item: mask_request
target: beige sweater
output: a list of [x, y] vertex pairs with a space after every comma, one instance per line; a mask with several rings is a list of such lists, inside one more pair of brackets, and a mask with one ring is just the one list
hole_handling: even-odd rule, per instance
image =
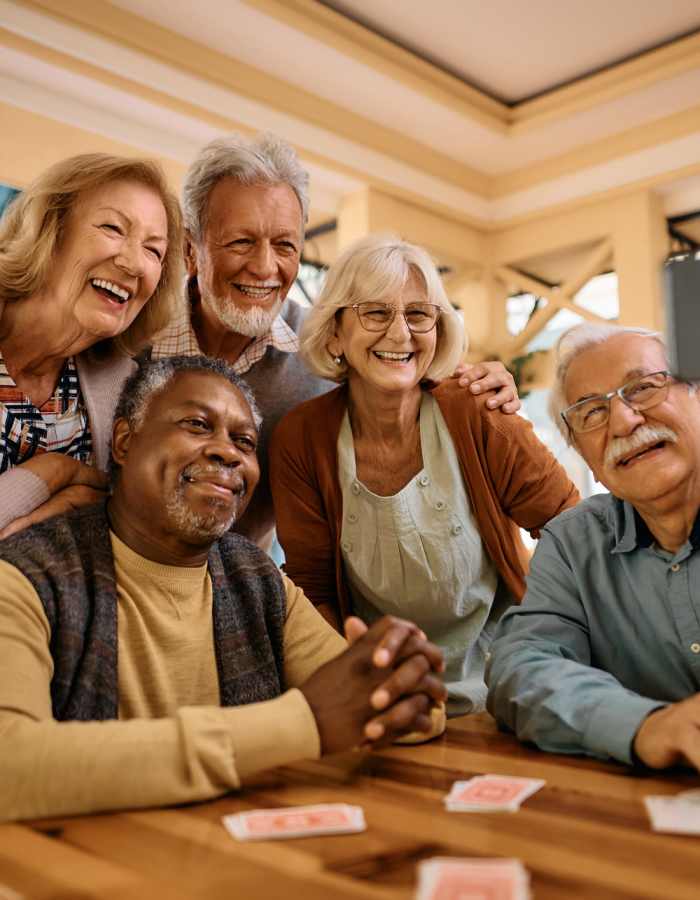
[[286, 578], [287, 614], [284, 632], [285, 679], [291, 689], [275, 700], [233, 708], [220, 708], [212, 625], [212, 586], [206, 567], [192, 569], [163, 566], [140, 557], [112, 534], [118, 592], [119, 720], [102, 722], [58, 722], [53, 719], [50, 692], [53, 664], [50, 649], [50, 629], [40, 600], [31, 584], [15, 567], [0, 561], [0, 821], [205, 800], [239, 786], [243, 778], [268, 768], [320, 755], [319, 737], [313, 715], [301, 692], [296, 690], [318, 667], [344, 650], [346, 642], [326, 624], [301, 591]]

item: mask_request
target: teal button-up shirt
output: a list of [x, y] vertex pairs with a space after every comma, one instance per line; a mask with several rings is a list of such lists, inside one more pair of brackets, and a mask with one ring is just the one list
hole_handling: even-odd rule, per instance
[[700, 515], [686, 544], [675, 555], [660, 549], [632, 506], [608, 494], [593, 496], [546, 525], [532, 561], [523, 605], [511, 608], [502, 619], [492, 646], [487, 672], [489, 686], [488, 709], [503, 724], [544, 750], [632, 762], [632, 741], [643, 719], [656, 708], [686, 698], [700, 690]]

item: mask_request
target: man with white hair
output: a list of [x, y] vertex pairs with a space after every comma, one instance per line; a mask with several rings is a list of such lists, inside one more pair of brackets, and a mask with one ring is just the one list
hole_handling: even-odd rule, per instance
[[610, 493], [595, 495], [546, 525], [532, 562], [524, 603], [505, 614], [494, 641], [488, 674], [490, 712], [523, 739], [551, 752], [580, 753], [661, 768], [683, 762], [700, 769], [700, 446], [700, 398], [694, 387], [671, 376], [660, 335], [639, 329], [587, 324], [572, 329], [560, 340], [558, 367], [550, 408], [567, 440], [574, 446]]
[[[187, 297], [181, 313], [161, 335], [151, 351], [154, 359], [177, 355], [204, 355], [225, 360], [252, 388], [263, 418], [258, 450], [261, 473], [259, 486], [246, 514], [235, 529], [266, 548], [271, 538], [274, 520], [267, 465], [267, 444], [274, 427], [284, 414], [302, 402], [330, 390], [335, 385], [308, 372], [298, 355], [297, 334], [304, 316], [303, 308], [286, 297], [298, 274], [309, 208], [309, 176], [290, 144], [271, 134], [262, 134], [249, 141], [237, 134], [218, 139], [205, 146], [187, 171], [183, 188], [183, 208], [186, 233]], [[499, 362], [479, 364], [464, 371], [460, 380], [476, 393], [497, 390], [487, 405], [511, 414], [520, 406], [512, 377]]]

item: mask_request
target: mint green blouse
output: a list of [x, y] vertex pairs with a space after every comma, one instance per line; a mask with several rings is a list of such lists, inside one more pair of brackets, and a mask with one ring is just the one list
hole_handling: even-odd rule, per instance
[[387, 613], [415, 621], [442, 650], [446, 661], [445, 679], [448, 690], [448, 715], [484, 710], [486, 697], [484, 668], [493, 632], [502, 612], [512, 601], [504, 589], [498, 590], [498, 572], [486, 554], [471, 510], [455, 448], [438, 404], [431, 395], [424, 393], [420, 410], [420, 432], [423, 469], [395, 495], [385, 497], [374, 494], [357, 479], [353, 437], [347, 412], [338, 437], [339, 477], [343, 500], [341, 548], [355, 613], [369, 623]]

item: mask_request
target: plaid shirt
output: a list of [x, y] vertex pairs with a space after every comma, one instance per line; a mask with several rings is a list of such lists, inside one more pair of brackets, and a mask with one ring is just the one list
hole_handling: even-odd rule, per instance
[[0, 474], [38, 454], [48, 452], [59, 452], [77, 459], [85, 464], [92, 464], [94, 460], [87, 413], [81, 391], [74, 359], [67, 358], [54, 393], [40, 408], [36, 407], [11, 378], [0, 353]]
[[[243, 375], [264, 357], [268, 346], [272, 346], [277, 350], [290, 353], [298, 353], [299, 343], [297, 335], [279, 314], [275, 319], [269, 332], [255, 339], [245, 349], [241, 355], [231, 366], [237, 374]], [[160, 333], [152, 348], [152, 359], [159, 359], [164, 357], [180, 355], [190, 356], [203, 354], [191, 325], [189, 306], [177, 314], [164, 331]]]

